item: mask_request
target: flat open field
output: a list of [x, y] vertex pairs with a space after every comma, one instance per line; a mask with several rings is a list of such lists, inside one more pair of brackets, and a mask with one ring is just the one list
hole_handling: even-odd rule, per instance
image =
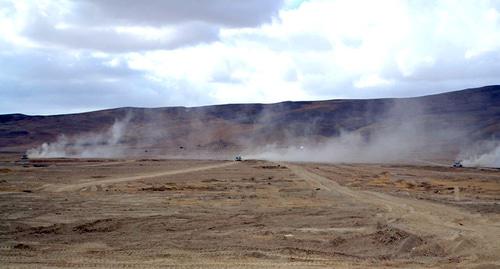
[[323, 164], [275, 163], [263, 161], [158, 160], [87, 160], [57, 159], [35, 160], [23, 166], [6, 157], [0, 161], [0, 268], [54, 268], [58, 267], [101, 268], [416, 268], [500, 268], [500, 171], [493, 169], [452, 168], [433, 166], [347, 164], [337, 165]]

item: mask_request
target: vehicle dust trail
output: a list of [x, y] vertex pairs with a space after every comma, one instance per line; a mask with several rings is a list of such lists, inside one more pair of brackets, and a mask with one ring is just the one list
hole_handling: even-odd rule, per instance
[[439, 162], [432, 161], [419, 159], [416, 159], [415, 162], [423, 163], [426, 164], [435, 166], [448, 167], [451, 165]]
[[[70, 165], [74, 167], [95, 167], [110, 166], [126, 164], [136, 162], [136, 160], [117, 160], [115, 161], [104, 161], [96, 163], [94, 163], [91, 161], [87, 162], [79, 163], [75, 166], [73, 162], [68, 162], [58, 163], [55, 165], [60, 166], [66, 166]], [[35, 164], [41, 162], [43, 165], [43, 163], [47, 163], [46, 159], [41, 159], [37, 158], [39, 159], [30, 159], [30, 162]], [[50, 164], [52, 164], [57, 162], [49, 159], [48, 158]]]
[[95, 164], [82, 165], [78, 167], [93, 167], [108, 166], [121, 164], [125, 164], [134, 162], [137, 160], [123, 160], [125, 161], [120, 161], [106, 162]]
[[474, 256], [477, 260], [488, 261], [500, 265], [500, 261], [497, 256], [500, 251], [500, 221], [486, 215], [472, 214], [451, 206], [425, 201], [408, 198], [397, 197], [379, 192], [354, 190], [343, 186], [328, 178], [317, 174], [302, 166], [286, 163], [293, 173], [304, 179], [312, 182], [326, 190], [349, 196], [362, 203], [368, 203], [383, 208], [387, 208], [385, 215], [386, 221], [395, 225], [402, 225], [417, 234], [435, 236], [442, 241], [444, 247], [450, 255], [461, 255]]
[[54, 185], [45, 185], [42, 190], [55, 192], [72, 191], [76, 191], [85, 188], [98, 185], [102, 185], [132, 181], [153, 178], [163, 176], [175, 175], [180, 174], [200, 171], [230, 166], [236, 164], [236, 162], [227, 162], [222, 164], [194, 167], [186, 169], [176, 170], [172, 170], [156, 173], [126, 177], [113, 178], [109, 179], [101, 180], [93, 180], [89, 179], [84, 182], [62, 186]]

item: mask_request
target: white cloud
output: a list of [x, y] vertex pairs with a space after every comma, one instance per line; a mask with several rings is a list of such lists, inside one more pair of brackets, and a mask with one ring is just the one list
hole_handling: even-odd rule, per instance
[[[425, 1], [301, 0], [271, 1], [232, 1], [220, 0], [192, 8], [193, 1], [165, 1], [149, 0], [150, 5], [113, 1], [4, 1], [0, 6], [0, 44], [1, 79], [8, 81], [12, 88], [7, 94], [14, 97], [16, 85], [38, 85], [42, 88], [50, 88], [46, 79], [40, 79], [40, 74], [46, 74], [59, 89], [73, 86], [76, 70], [82, 74], [78, 79], [81, 83], [107, 82], [98, 85], [104, 93], [122, 88], [137, 100], [137, 105], [202, 105], [216, 103], [249, 102], [271, 102], [287, 100], [384, 97], [417, 95], [464, 88], [500, 82], [500, 24], [499, 5], [493, 1]], [[42, 63], [48, 66], [34, 75], [13, 67], [20, 59], [28, 66], [31, 58], [32, 63]], [[116, 102], [99, 104], [102, 108], [121, 105], [118, 98]], [[40, 54], [55, 59], [57, 63], [40, 60]], [[125, 98], [122, 105], [133, 105], [133, 98]], [[12, 53], [26, 56], [18, 58], [7, 56]], [[6, 112], [22, 111], [22, 106]]]
[[394, 82], [380, 77], [381, 76], [374, 74], [370, 74], [372, 75], [366, 75], [362, 76], [359, 80], [356, 81], [352, 84], [357, 88], [365, 88], [381, 86], [385, 86], [389, 85], [393, 83]]
[[414, 52], [408, 49], [401, 49], [394, 58], [400, 71], [403, 76], [408, 77], [412, 75], [416, 70], [422, 67], [432, 67], [435, 62], [434, 58], [431, 56], [420, 55], [416, 52]]

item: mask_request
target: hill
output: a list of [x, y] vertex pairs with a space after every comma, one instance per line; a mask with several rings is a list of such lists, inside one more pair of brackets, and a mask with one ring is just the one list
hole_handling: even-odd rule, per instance
[[[335, 151], [334, 155], [349, 156], [369, 161], [376, 154], [397, 159], [412, 154], [425, 157], [452, 157], [467, 149], [479, 148], [489, 141], [496, 141], [500, 130], [500, 86], [488, 86], [480, 88], [470, 89], [414, 98], [285, 102], [270, 104], [234, 104], [197, 107], [136, 108], [128, 107], [76, 114], [45, 116], [31, 116], [20, 114], [0, 115], [0, 147], [5, 151], [21, 152], [34, 148], [30, 153], [40, 157], [72, 156], [87, 157], [125, 157], [131, 155], [199, 157], [226, 155], [241, 152], [254, 157], [269, 153], [293, 156], [309, 150], [308, 155], [315, 151]], [[351, 161], [348, 157], [338, 161]], [[289, 148], [297, 149], [290, 153]], [[331, 157], [313, 158], [313, 160]], [[325, 152], [318, 155], [330, 154]]]

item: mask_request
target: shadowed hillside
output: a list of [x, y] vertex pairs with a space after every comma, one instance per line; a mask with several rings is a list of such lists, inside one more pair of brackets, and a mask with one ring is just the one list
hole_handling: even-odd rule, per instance
[[273, 104], [233, 104], [190, 108], [180, 107], [154, 108], [121, 108], [77, 114], [46, 116], [30, 116], [19, 114], [0, 115], [0, 147], [5, 151], [24, 151], [47, 142], [65, 143], [58, 150], [77, 151], [68, 147], [91, 147], [120, 149], [119, 153], [115, 151], [109, 156], [136, 155], [191, 155], [202, 157], [207, 154], [248, 152], [267, 147], [279, 148], [301, 145], [321, 145], [333, 139], [345, 137], [345, 134], [356, 134], [358, 140], [367, 141], [401, 132], [404, 137], [398, 137], [397, 142], [410, 143], [420, 141], [414, 148], [427, 153], [422, 145], [449, 155], [457, 154], [465, 147], [469, 147], [479, 141], [495, 141], [500, 133], [500, 85], [484, 87], [415, 98], [356, 100], [338, 100], [299, 102], [285, 102]]

